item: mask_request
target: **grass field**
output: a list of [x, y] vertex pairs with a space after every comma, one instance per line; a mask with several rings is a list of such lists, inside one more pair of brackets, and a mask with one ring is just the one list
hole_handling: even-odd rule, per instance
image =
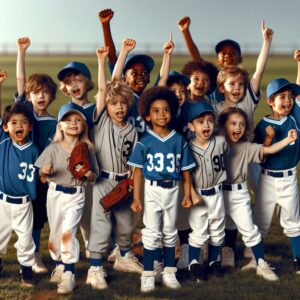
[[[242, 244], [240, 238], [238, 248], [238, 264], [235, 270], [225, 274], [224, 278], [210, 278], [207, 284], [199, 285], [186, 280], [185, 274], [178, 274], [183, 287], [177, 291], [173, 291], [160, 287], [148, 295], [140, 295], [140, 281], [138, 275], [126, 274], [114, 272], [111, 265], [106, 265], [109, 275], [108, 279], [110, 287], [107, 291], [100, 292], [91, 290], [85, 283], [88, 264], [84, 258], [76, 267], [77, 271], [76, 276], [79, 287], [70, 296], [59, 297], [56, 292], [56, 285], [49, 283], [49, 275], [40, 277], [38, 285], [34, 290], [26, 291], [20, 289], [18, 269], [15, 250], [13, 246], [16, 239], [15, 234], [9, 244], [8, 252], [4, 259], [4, 268], [0, 282], [0, 299], [36, 299], [40, 300], [49, 299], [145, 299], [273, 299], [300, 299], [299, 285], [300, 281], [300, 275], [294, 275], [293, 270], [290, 247], [286, 237], [284, 236], [276, 218], [274, 218], [270, 233], [265, 241], [267, 259], [276, 269], [276, 273], [280, 276], [280, 281], [275, 283], [269, 283], [257, 277], [254, 272], [240, 272], [241, 266], [247, 262], [242, 258]], [[50, 74], [57, 81], [56, 74], [66, 63], [72, 60], [85, 62], [90, 69], [95, 81], [97, 77], [97, 63], [96, 56], [73, 56], [69, 57], [57, 56], [29, 56], [27, 60], [27, 76], [34, 72], [42, 72]], [[271, 78], [284, 77], [291, 81], [295, 81], [296, 75], [296, 64], [291, 57], [279, 56], [271, 56], [262, 81], [261, 87], [264, 92], [267, 83]], [[15, 69], [15, 56], [0, 56], [0, 68], [8, 71], [8, 79], [4, 84], [2, 90], [3, 106], [13, 101], [13, 96], [16, 90]], [[53, 264], [47, 251], [48, 228], [46, 226], [42, 236], [41, 252], [47, 266], [52, 270]], [[264, 93], [255, 114], [256, 123], [264, 115], [268, 113], [268, 108], [265, 103]], [[56, 115], [60, 105], [68, 100], [58, 90], [57, 99], [51, 106], [50, 112]], [[172, 63], [172, 69], [180, 70], [189, 57], [174, 57]], [[244, 57], [244, 66], [252, 74], [255, 67], [256, 57]], [[160, 56], [156, 58], [156, 67], [153, 72], [152, 81], [156, 78], [161, 60]], [[89, 93], [91, 101], [96, 93], [96, 88]], [[83, 247], [80, 252], [84, 253]]]

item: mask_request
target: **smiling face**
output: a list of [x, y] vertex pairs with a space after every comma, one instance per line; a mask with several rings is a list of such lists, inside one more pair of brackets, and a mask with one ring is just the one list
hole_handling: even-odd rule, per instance
[[29, 121], [25, 115], [21, 113], [16, 113], [18, 114], [12, 114], [7, 123], [3, 125], [3, 127], [4, 131], [8, 133], [13, 142], [20, 145], [24, 145], [26, 143], [26, 139], [31, 129], [31, 125]]
[[229, 142], [233, 144], [237, 143], [244, 135], [246, 130], [246, 121], [242, 115], [238, 113], [234, 113], [230, 114], [226, 122], [225, 123], [225, 131], [226, 137]]
[[74, 75], [76, 74], [72, 74], [68, 76], [64, 79], [65, 87], [67, 93], [72, 99], [79, 100], [85, 100], [88, 92], [87, 80], [84, 75], [80, 74]]
[[150, 81], [150, 77], [149, 72], [145, 66], [141, 63], [135, 63], [128, 68], [125, 73], [124, 79], [130, 87], [132, 91], [138, 94], [141, 94], [145, 89], [147, 85]]
[[126, 122], [125, 121], [128, 111], [128, 104], [124, 98], [120, 95], [115, 95], [114, 97], [108, 100], [106, 105], [108, 114], [113, 121], [121, 127], [123, 127]]
[[245, 82], [243, 77], [241, 76], [231, 76], [227, 78], [226, 79], [223, 85], [219, 87], [220, 91], [220, 92], [224, 94], [225, 101], [230, 105], [227, 106], [232, 106], [239, 102], [245, 95], [246, 90], [245, 89]]
[[206, 73], [198, 71], [194, 71], [191, 75], [190, 77], [190, 81], [191, 81], [188, 87], [190, 91], [191, 100], [197, 100], [204, 97], [209, 90], [211, 84], [209, 75]]
[[242, 62], [242, 60], [241, 56], [237, 50], [236, 49], [236, 48], [231, 45], [224, 45], [221, 50], [217, 55], [216, 63], [222, 67], [233, 66], [235, 66]]
[[186, 99], [186, 88], [184, 84], [182, 83], [178, 83], [176, 82], [169, 86], [169, 87], [174, 93], [176, 96], [178, 100], [179, 106], [182, 106]]
[[171, 112], [169, 104], [166, 100], [160, 99], [159, 99], [152, 102], [150, 108], [149, 113], [146, 117], [146, 120], [152, 124], [154, 130], [157, 128], [167, 128], [169, 123], [171, 120]]
[[64, 134], [64, 135], [73, 136], [78, 136], [84, 131], [85, 121], [81, 115], [75, 112], [71, 112], [66, 115], [63, 118], [59, 123], [60, 130], [62, 130]]
[[295, 98], [291, 90], [285, 90], [287, 91], [282, 91], [278, 93], [277, 93], [267, 100], [268, 104], [271, 106], [272, 110], [272, 117], [277, 119], [281, 119], [282, 118], [290, 113], [293, 107]]
[[42, 115], [48, 114], [47, 111], [47, 109], [49, 105], [51, 102], [51, 96], [50, 91], [46, 88], [42, 88], [36, 91], [32, 91], [29, 93], [29, 97], [28, 100], [31, 101], [33, 106], [34, 110], [39, 116]]
[[204, 143], [208, 141], [212, 135], [215, 127], [215, 118], [213, 114], [211, 113], [204, 113], [195, 119], [190, 123], [189, 124], [189, 129], [194, 132], [195, 132], [196, 138], [200, 143]]

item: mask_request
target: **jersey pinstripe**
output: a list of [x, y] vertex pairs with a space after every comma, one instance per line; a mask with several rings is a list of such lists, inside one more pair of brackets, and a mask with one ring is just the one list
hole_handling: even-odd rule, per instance
[[128, 123], [125, 128], [121, 128], [110, 119], [105, 108], [99, 115], [95, 117], [94, 122], [94, 138], [95, 146], [97, 150], [96, 155], [100, 168], [106, 171], [117, 173], [125, 173], [128, 171], [128, 167], [127, 162], [131, 153], [133, 148], [137, 141], [137, 132], [134, 126]]
[[196, 167], [192, 171], [192, 176], [193, 184], [195, 188], [204, 189], [217, 185], [223, 182], [226, 178], [226, 171], [224, 165], [224, 156], [228, 150], [227, 142], [223, 136], [212, 136], [206, 149], [202, 149], [192, 141], [189, 143], [190, 149], [194, 158], [196, 162]]

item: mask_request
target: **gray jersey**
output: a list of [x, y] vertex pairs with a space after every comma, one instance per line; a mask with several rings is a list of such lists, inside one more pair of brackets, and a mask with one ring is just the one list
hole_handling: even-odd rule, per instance
[[[36, 167], [40, 168], [47, 164], [52, 164], [54, 173], [46, 176], [47, 182], [53, 182], [59, 185], [63, 185], [64, 186], [69, 187], [77, 185], [86, 185], [87, 181], [85, 178], [81, 181], [76, 180], [73, 176], [69, 170], [69, 161], [70, 153], [63, 148], [61, 143], [53, 143], [48, 146], [44, 150], [35, 163]], [[98, 167], [96, 159], [95, 154], [90, 151], [90, 159], [92, 167], [92, 171], [98, 175]]]
[[225, 168], [227, 172], [227, 178], [225, 182], [230, 184], [239, 183], [245, 182], [247, 178], [248, 164], [251, 162], [258, 163], [262, 162], [263, 157], [262, 146], [264, 145], [255, 143], [245, 142], [239, 142], [234, 145], [230, 145], [228, 153], [224, 158]]
[[191, 151], [196, 162], [196, 167], [192, 171], [193, 184], [195, 188], [205, 189], [219, 184], [223, 182], [226, 178], [226, 171], [224, 167], [224, 156], [228, 150], [227, 142], [223, 136], [212, 136], [206, 149], [202, 149], [192, 141], [189, 144]]
[[96, 150], [96, 155], [99, 165], [101, 169], [109, 172], [118, 173], [126, 173], [129, 167], [127, 164], [127, 162], [132, 150], [136, 143], [138, 135], [136, 130], [134, 126], [129, 123], [128, 122], [125, 128], [121, 128], [111, 120], [107, 113], [106, 108], [97, 116], [94, 115], [94, 139]]

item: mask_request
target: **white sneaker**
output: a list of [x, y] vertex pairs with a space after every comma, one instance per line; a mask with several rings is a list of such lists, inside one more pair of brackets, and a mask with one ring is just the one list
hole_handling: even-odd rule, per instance
[[189, 264], [189, 257], [188, 259], [189, 251], [189, 245], [185, 243], [185, 244], [180, 245], [180, 255], [177, 264], [177, 268], [180, 269], [187, 269]]
[[72, 272], [68, 271], [66, 272], [64, 272], [61, 277], [61, 281], [58, 284], [57, 294], [68, 294], [72, 292], [76, 285], [75, 276]]
[[176, 267], [165, 267], [163, 272], [162, 273], [162, 281], [163, 285], [167, 287], [172, 289], [176, 289], [181, 287], [181, 285], [178, 281], [176, 277], [176, 273], [177, 269]]
[[141, 292], [150, 292], [154, 290], [155, 288], [155, 275], [156, 275], [154, 271], [144, 271], [142, 272], [141, 281]]
[[164, 263], [155, 260], [154, 263], [154, 272], [156, 273], [155, 278], [155, 283], [161, 283], [162, 281], [163, 264]]
[[44, 264], [39, 254], [39, 253], [36, 252], [35, 255], [35, 262], [33, 266], [32, 267], [32, 271], [37, 274], [44, 274], [48, 273], [48, 269], [47, 268]]
[[52, 282], [56, 283], [60, 282], [62, 275], [64, 272], [64, 266], [63, 264], [59, 264], [59, 266], [58, 264], [54, 270], [53, 270], [51, 275], [50, 282]]
[[258, 276], [262, 276], [265, 279], [269, 281], [275, 281], [279, 280], [278, 276], [274, 273], [272, 267], [271, 269], [267, 262], [260, 258], [258, 261], [258, 264], [256, 269], [256, 273]]
[[201, 249], [199, 260], [200, 261], [203, 263], [207, 261], [208, 259], [208, 243], [205, 243]]
[[243, 254], [244, 258], [252, 258], [253, 256], [253, 254], [251, 248], [245, 247], [244, 250]]
[[115, 262], [117, 253], [118, 250], [119, 252], [119, 247], [117, 244], [113, 249], [108, 257], [108, 262]]
[[108, 286], [105, 278], [107, 275], [105, 272], [105, 271], [102, 266], [94, 267], [96, 266], [91, 266], [88, 271], [87, 279], [86, 280], [86, 284], [90, 284], [92, 288], [92, 289], [96, 289], [100, 290], [108, 288]]
[[116, 252], [116, 257], [115, 262], [113, 268], [118, 271], [125, 272], [134, 272], [142, 274], [143, 270], [143, 266], [142, 264], [138, 262], [138, 260], [131, 251], [127, 252], [124, 257], [121, 256], [119, 251]]
[[252, 270], [256, 270], [257, 266], [256, 259], [253, 257], [252, 257], [249, 263], [244, 266], [243, 266], [241, 270], [244, 271]]
[[233, 249], [230, 247], [223, 247], [222, 251], [221, 252], [221, 266], [222, 268], [227, 267], [234, 268], [235, 266], [235, 255]]

